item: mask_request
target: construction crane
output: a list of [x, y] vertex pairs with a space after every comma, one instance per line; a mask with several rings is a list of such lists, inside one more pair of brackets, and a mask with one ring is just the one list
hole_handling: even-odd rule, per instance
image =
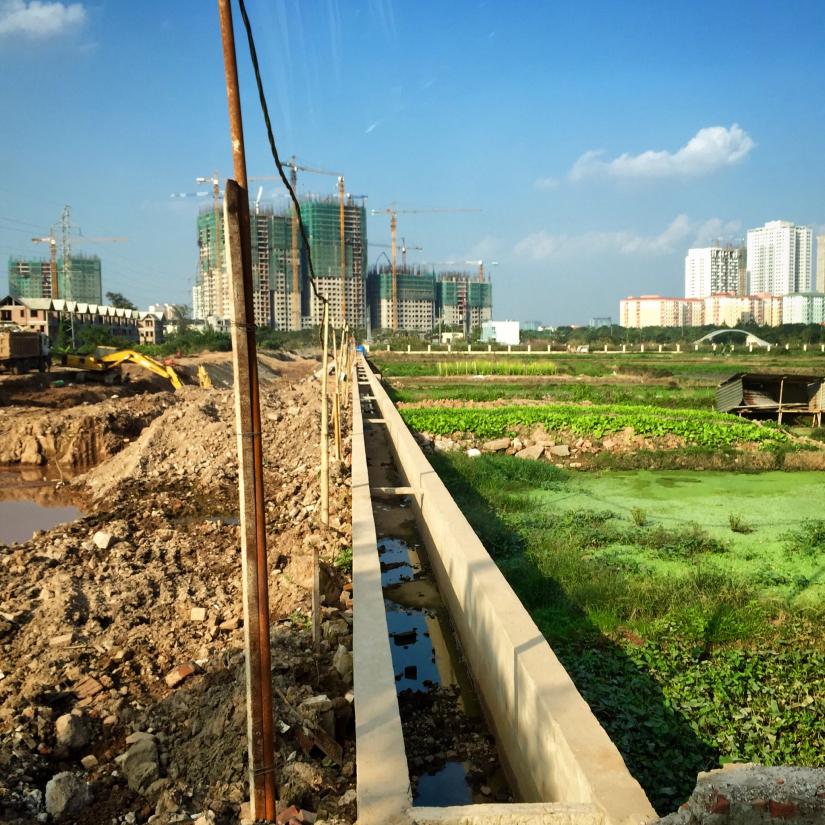
[[220, 272], [223, 266], [222, 235], [221, 230], [222, 222], [220, 216], [221, 209], [220, 200], [223, 193], [220, 187], [219, 171], [215, 171], [211, 176], [200, 176], [195, 178], [196, 183], [208, 183], [212, 186], [211, 190], [181, 193], [173, 193], [170, 198], [195, 198], [206, 197], [211, 194], [213, 199], [213, 212], [215, 239], [215, 258], [213, 262], [214, 271]]
[[397, 226], [397, 214], [435, 213], [462, 212], [476, 212], [481, 210], [470, 208], [397, 209], [392, 206], [384, 209], [371, 210], [372, 215], [385, 213], [390, 215], [391, 249], [392, 290], [391, 311], [391, 329], [396, 332], [398, 327], [397, 316], [397, 252], [396, 248]]
[[[298, 170], [315, 174], [327, 175], [337, 177], [337, 186], [339, 198], [339, 222], [340, 240], [339, 259], [342, 284], [342, 327], [346, 322], [346, 280], [345, 227], [345, 187], [344, 176], [331, 171], [299, 164], [294, 155], [282, 165], [289, 167], [290, 173], [290, 184], [297, 197], [297, 174]], [[299, 262], [298, 241], [298, 214], [297, 207], [293, 203], [292, 208], [292, 325], [294, 329], [301, 329], [299, 278], [298, 267]], [[280, 176], [250, 176], [249, 181], [255, 180], [280, 181]]]
[[[477, 260], [473, 261], [469, 260], [464, 262], [465, 264], [472, 265], [480, 267], [479, 268], [478, 282], [482, 283], [485, 281], [484, 274], [484, 260]], [[499, 265], [497, 261], [492, 261], [488, 263], [488, 267], [495, 266]]]
[[[406, 255], [408, 250], [419, 251], [423, 251], [423, 247], [414, 245], [412, 246], [407, 246], [405, 238], [401, 238], [402, 268], [406, 268], [407, 262]], [[368, 245], [376, 247], [388, 249], [392, 246], [389, 244], [371, 243]]]
[[55, 300], [58, 296], [57, 271], [57, 241], [55, 235], [55, 226], [53, 225], [50, 229], [49, 235], [45, 237], [31, 238], [32, 243], [45, 243], [49, 244], [50, 260], [50, 297]]

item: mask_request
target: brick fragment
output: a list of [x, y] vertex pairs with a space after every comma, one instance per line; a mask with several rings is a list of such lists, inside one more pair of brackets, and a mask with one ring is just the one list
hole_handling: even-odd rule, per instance
[[98, 680], [91, 676], [87, 676], [74, 686], [73, 691], [78, 699], [88, 699], [94, 696], [104, 689]]
[[177, 686], [196, 672], [196, 666], [192, 663], [186, 663], [176, 667], [164, 677], [166, 683], [168, 687], [173, 688]]
[[730, 809], [730, 802], [727, 797], [722, 794], [717, 793], [711, 804], [710, 811], [711, 813], [720, 814], [726, 814]]
[[794, 816], [797, 810], [797, 806], [795, 802], [770, 800], [768, 805], [768, 809], [771, 816], [775, 818], [789, 818]]
[[293, 805], [277, 814], [276, 818], [276, 822], [279, 825], [287, 825], [291, 820], [299, 815], [299, 809]]

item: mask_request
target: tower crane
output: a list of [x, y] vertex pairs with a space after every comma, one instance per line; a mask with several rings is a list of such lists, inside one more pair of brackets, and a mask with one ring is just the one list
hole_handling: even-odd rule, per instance
[[461, 212], [476, 212], [482, 210], [470, 208], [439, 208], [417, 209], [396, 209], [392, 207], [371, 210], [372, 215], [385, 213], [390, 215], [391, 249], [392, 289], [391, 314], [391, 329], [396, 332], [398, 327], [397, 312], [397, 256], [396, 247], [397, 225], [397, 214], [404, 214]]
[[[406, 243], [405, 238], [402, 237], [401, 242], [402, 268], [406, 268], [407, 264], [406, 255], [407, 251], [411, 250], [416, 251], [423, 251], [423, 247], [415, 245], [411, 246], [407, 246]], [[388, 249], [391, 248], [390, 244], [371, 243], [368, 245], [376, 247]]]
[[[290, 173], [290, 184], [297, 197], [297, 174], [298, 170], [315, 174], [334, 176], [337, 180], [337, 188], [339, 199], [339, 261], [342, 283], [342, 327], [346, 321], [346, 264], [345, 241], [345, 187], [344, 176], [336, 172], [297, 163], [297, 159], [294, 155], [282, 165], [289, 167]], [[292, 312], [292, 325], [294, 329], [300, 329], [301, 324], [300, 311], [300, 300], [298, 270], [299, 257], [298, 250], [298, 212], [294, 203], [292, 209], [292, 293], [293, 297]], [[249, 180], [280, 180], [279, 176], [251, 176]]]
[[51, 298], [54, 299], [58, 297], [57, 271], [57, 241], [55, 235], [55, 226], [53, 225], [50, 229], [49, 235], [44, 237], [31, 238], [32, 243], [45, 243], [49, 244], [50, 258], [50, 286]]
[[[217, 272], [221, 271], [223, 263], [222, 240], [220, 213], [220, 199], [223, 193], [220, 187], [219, 173], [217, 169], [211, 176], [200, 176], [195, 178], [195, 183], [210, 183], [212, 187], [211, 192], [213, 200], [213, 212], [215, 239], [215, 255], [214, 268]], [[170, 197], [175, 198], [205, 197], [209, 195], [210, 190], [185, 193], [173, 193]]]
[[[468, 260], [463, 263], [470, 265], [478, 266], [479, 268], [478, 282], [484, 282], [484, 268], [485, 262], [482, 260], [478, 260], [472, 261]], [[494, 266], [498, 265], [498, 261], [488, 261], [488, 267]], [[488, 274], [489, 277], [489, 271]]]

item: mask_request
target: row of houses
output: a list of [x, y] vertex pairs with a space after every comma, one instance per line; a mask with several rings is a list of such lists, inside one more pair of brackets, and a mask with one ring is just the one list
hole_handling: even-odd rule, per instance
[[94, 328], [103, 330], [112, 335], [134, 343], [153, 344], [163, 342], [165, 322], [163, 313], [119, 308], [105, 305], [72, 301], [63, 299], [37, 298], [24, 299], [8, 296], [0, 301], [0, 324], [13, 324], [21, 328], [47, 334], [53, 342], [58, 339], [61, 324], [66, 336], [76, 336], [82, 328]]

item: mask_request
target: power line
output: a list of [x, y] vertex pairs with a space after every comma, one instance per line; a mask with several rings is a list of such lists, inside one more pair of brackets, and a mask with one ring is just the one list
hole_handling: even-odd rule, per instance
[[238, 0], [240, 10], [247, 38], [248, 45], [256, 81], [261, 108], [266, 127], [269, 145], [280, 178], [287, 190], [296, 210], [300, 232], [306, 253], [310, 272], [310, 281], [315, 297], [324, 303], [328, 302], [326, 297], [321, 294], [318, 289], [307, 234], [301, 214], [298, 199], [284, 171], [277, 149], [265, 94], [263, 87], [256, 49], [250, 21], [245, 6], [244, 0]]

